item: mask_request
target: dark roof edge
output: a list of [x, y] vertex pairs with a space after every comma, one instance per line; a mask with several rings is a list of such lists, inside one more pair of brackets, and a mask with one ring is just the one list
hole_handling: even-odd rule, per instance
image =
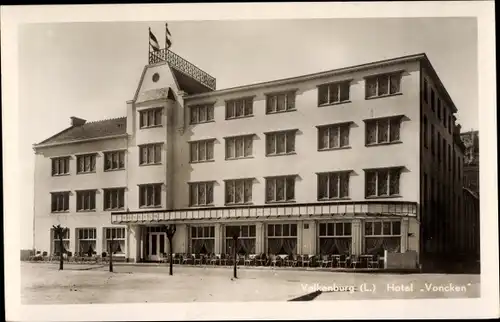
[[183, 96], [185, 100], [209, 97], [231, 93], [239, 91], [255, 89], [275, 85], [283, 85], [316, 78], [325, 77], [335, 74], [344, 73], [360, 70], [377, 67], [381, 65], [391, 64], [416, 60], [420, 60], [424, 59], [428, 61], [428, 59], [424, 53], [415, 54], [367, 63], [346, 67], [315, 73], [281, 79], [246, 85], [212, 91], [210, 92]]
[[126, 137], [129, 135], [126, 133], [122, 134], [118, 134], [105, 136], [91, 138], [74, 140], [68, 141], [57, 142], [44, 144], [41, 143], [33, 145], [33, 149], [35, 149], [58, 146], [65, 145], [95, 141], [100, 140], [112, 139], [124, 137]]
[[45, 144], [45, 142], [46, 142], [68, 131], [69, 130], [74, 128], [74, 126], [71, 126], [57, 133], [42, 141], [38, 143], [33, 144], [34, 147], [37, 146]]

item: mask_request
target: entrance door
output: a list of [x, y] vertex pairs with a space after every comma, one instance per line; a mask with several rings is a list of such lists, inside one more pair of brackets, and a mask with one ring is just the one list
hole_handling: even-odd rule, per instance
[[152, 232], [150, 233], [149, 234], [149, 260], [154, 261], [159, 261], [164, 257], [166, 256], [166, 233], [158, 232]]

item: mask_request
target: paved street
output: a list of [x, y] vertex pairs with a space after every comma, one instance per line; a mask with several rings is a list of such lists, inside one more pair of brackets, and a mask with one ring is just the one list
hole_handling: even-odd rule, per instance
[[232, 267], [208, 267], [174, 266], [174, 276], [168, 276], [168, 266], [115, 266], [114, 273], [109, 273], [107, 266], [92, 265], [66, 264], [64, 271], [58, 271], [58, 264], [36, 263], [21, 263], [22, 292], [22, 304], [80, 304], [103, 303], [135, 303], [239, 301], [287, 301], [319, 290], [323, 292], [313, 300], [394, 299], [450, 298], [478, 297], [480, 292], [480, 275], [379, 274], [330, 272], [311, 270], [302, 270], [239, 268], [237, 280], [232, 279]]

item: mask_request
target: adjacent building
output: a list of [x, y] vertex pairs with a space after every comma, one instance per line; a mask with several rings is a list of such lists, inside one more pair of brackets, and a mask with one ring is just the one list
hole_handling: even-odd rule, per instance
[[[463, 237], [469, 225], [465, 216], [463, 190], [464, 148], [455, 116], [457, 109], [425, 54], [406, 56], [297, 77], [217, 90], [215, 79], [171, 51], [165, 49], [150, 54], [149, 64], [144, 68], [136, 91], [126, 105], [126, 117], [93, 122], [73, 117], [69, 128], [34, 146], [36, 158], [35, 181], [35, 248], [53, 253], [60, 252], [51, 230], [53, 224], [69, 227], [64, 246], [68, 252], [105, 252], [111, 236], [119, 242], [118, 252], [129, 261], [157, 261], [169, 250], [164, 226], [175, 224], [174, 253], [231, 253], [235, 246], [239, 253], [310, 254], [348, 253], [363, 254], [383, 249], [393, 253], [415, 253], [417, 266], [441, 254], [465, 248]], [[234, 228], [240, 232], [239, 244], [234, 246], [230, 233]]]
[[466, 148], [465, 152], [464, 163], [464, 186], [479, 195], [479, 131], [470, 131], [461, 133], [461, 138]]

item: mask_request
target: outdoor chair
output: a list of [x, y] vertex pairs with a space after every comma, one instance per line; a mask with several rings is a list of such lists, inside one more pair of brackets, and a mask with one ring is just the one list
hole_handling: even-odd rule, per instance
[[183, 259], [182, 255], [180, 254], [177, 254], [173, 255], [174, 264], [181, 264], [181, 263]]
[[280, 263], [280, 259], [277, 255], [271, 254], [269, 260], [270, 266], [276, 267], [277, 264]]
[[293, 254], [289, 256], [286, 262], [288, 266], [292, 267], [296, 267], [298, 262], [298, 258], [297, 254]]
[[250, 265], [254, 264], [256, 260], [256, 256], [258, 255], [255, 254], [251, 254], [247, 256], [244, 260], [244, 265]]
[[193, 263], [193, 259], [191, 255], [187, 254], [184, 254], [182, 260], [182, 264]]
[[199, 264], [201, 265], [202, 263], [203, 258], [202, 256], [204, 255], [198, 254], [194, 254], [194, 265]]
[[331, 256], [326, 255], [322, 255], [321, 266], [324, 267], [333, 266], [333, 260], [329, 257]]
[[346, 268], [347, 266], [348, 261], [348, 257], [345, 255], [341, 255], [338, 260], [337, 265], [338, 268]]
[[313, 255], [303, 255], [301, 259], [302, 268], [303, 267], [304, 267], [306, 263], [308, 267], [309, 266], [310, 266], [312, 258], [315, 256]]
[[210, 264], [214, 266], [218, 264], [220, 265], [221, 257], [221, 255], [219, 254], [213, 254], [210, 259]]
[[256, 263], [257, 262], [259, 266], [265, 266], [267, 262], [267, 259], [265, 254], [263, 253], [261, 254], [260, 255], [258, 259], [256, 259]]
[[374, 255], [374, 256], [369, 259], [368, 259], [367, 263], [367, 267], [370, 268], [379, 268], [379, 259], [378, 255]]
[[221, 254], [220, 256], [219, 265], [223, 265], [226, 266], [227, 264], [227, 254]]
[[351, 255], [350, 258], [350, 264], [351, 268], [356, 268], [356, 267], [359, 263], [360, 262], [358, 256], [356, 255]]

